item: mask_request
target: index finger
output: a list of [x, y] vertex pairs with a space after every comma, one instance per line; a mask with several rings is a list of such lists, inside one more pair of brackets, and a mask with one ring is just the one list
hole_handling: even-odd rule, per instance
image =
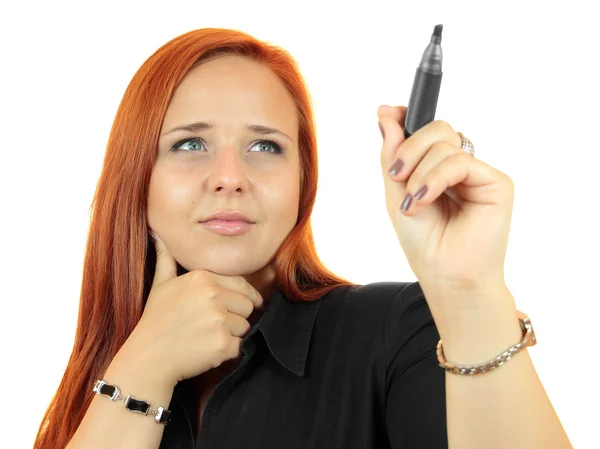
[[250, 299], [257, 309], [263, 309], [265, 300], [257, 289], [241, 275], [224, 275], [213, 272], [209, 270], [205, 270], [210, 272], [210, 273], [220, 286], [232, 290], [236, 291], [244, 295]]
[[391, 117], [397, 122], [404, 128], [404, 122], [406, 115], [407, 107], [403, 106], [398, 106], [394, 107], [386, 105], [381, 105], [378, 109], [377, 114], [378, 118], [387, 117]]
[[379, 124], [382, 130], [383, 137], [382, 148], [380, 159], [382, 166], [383, 173], [387, 181], [387, 172], [396, 159], [396, 153], [401, 144], [406, 140], [404, 134], [404, 123], [406, 116], [407, 108], [403, 106], [394, 107], [383, 105], [378, 109]]

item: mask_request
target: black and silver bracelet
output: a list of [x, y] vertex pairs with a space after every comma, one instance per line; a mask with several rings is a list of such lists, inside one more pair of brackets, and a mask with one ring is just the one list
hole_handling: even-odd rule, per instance
[[119, 389], [117, 386], [108, 384], [103, 380], [97, 380], [93, 390], [95, 393], [107, 396], [113, 401], [122, 400], [125, 404], [125, 408], [131, 411], [147, 415], [154, 415], [154, 420], [159, 424], [167, 425], [170, 421], [171, 411], [159, 406], [157, 409], [151, 409], [149, 402], [137, 399], [130, 395], [122, 397]]

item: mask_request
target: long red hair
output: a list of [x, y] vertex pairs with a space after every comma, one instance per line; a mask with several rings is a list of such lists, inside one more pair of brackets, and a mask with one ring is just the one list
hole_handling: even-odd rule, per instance
[[164, 116], [173, 93], [190, 68], [221, 54], [234, 54], [244, 56], [264, 64], [277, 74], [294, 99], [299, 117], [299, 153], [302, 170], [298, 222], [280, 246], [274, 260], [276, 283], [285, 296], [294, 301], [313, 301], [339, 286], [354, 284], [332, 273], [321, 263], [315, 248], [310, 220], [318, 185], [318, 162], [315, 125], [310, 95], [294, 59], [284, 50], [236, 30], [206, 28], [188, 32], [166, 43], [144, 62], [131, 81], [118, 108], [108, 141], [102, 171], [91, 206], [92, 213], [84, 262], [79, 312], [73, 349], [61, 382], [43, 417], [34, 444], [34, 449], [56, 449], [65, 447], [79, 426], [93, 398], [92, 386], [104, 373], [141, 318], [154, 274], [156, 255], [147, 224], [147, 201], [150, 178], [155, 163], [157, 143]]

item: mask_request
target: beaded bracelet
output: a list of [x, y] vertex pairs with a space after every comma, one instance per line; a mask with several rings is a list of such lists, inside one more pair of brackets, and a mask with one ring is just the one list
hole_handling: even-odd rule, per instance
[[155, 421], [159, 424], [167, 425], [171, 420], [171, 411], [159, 406], [157, 409], [151, 409], [149, 402], [137, 399], [130, 395], [122, 397], [119, 389], [117, 386], [108, 384], [103, 380], [97, 380], [93, 388], [94, 393], [108, 396], [113, 401], [122, 400], [125, 404], [125, 408], [128, 410], [146, 415], [153, 415]]

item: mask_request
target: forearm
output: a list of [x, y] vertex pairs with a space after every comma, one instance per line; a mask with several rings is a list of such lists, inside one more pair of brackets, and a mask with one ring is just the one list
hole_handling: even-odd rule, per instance
[[[449, 449], [546, 449], [551, 447], [557, 449], [573, 449], [536, 372], [527, 349], [523, 349], [502, 365], [488, 372], [475, 375], [462, 375], [446, 373], [446, 402]], [[473, 310], [454, 317], [444, 323], [444, 335], [440, 331], [445, 358], [450, 364], [473, 365], [488, 361], [522, 339], [523, 333], [520, 327], [513, 299], [509, 289], [495, 292], [497, 296], [481, 303], [487, 305], [485, 310]]]
[[[95, 394], [93, 399], [81, 423], [66, 449], [103, 449], [107, 448], [118, 449], [145, 449], [158, 448], [164, 432], [164, 425], [156, 423], [152, 416], [133, 412], [125, 408], [122, 401], [112, 401], [106, 396]], [[122, 354], [118, 354], [107, 370], [103, 378], [108, 383], [118, 386], [123, 396], [130, 394], [136, 398], [150, 402], [152, 409], [160, 406], [167, 410], [175, 387], [170, 384], [158, 381], [152, 377], [152, 372], [144, 366], [129, 362]]]

